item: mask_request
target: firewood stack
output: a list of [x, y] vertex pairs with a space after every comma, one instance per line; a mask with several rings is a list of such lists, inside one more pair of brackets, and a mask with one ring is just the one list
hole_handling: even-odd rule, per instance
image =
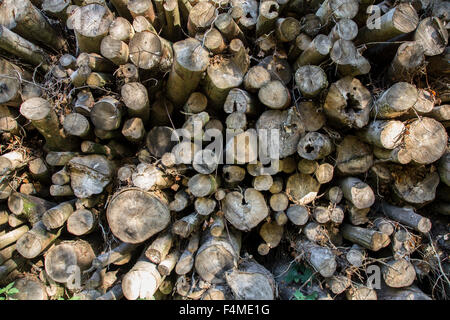
[[[450, 296], [449, 272], [450, 157], [447, 129], [450, 123], [449, 2], [442, 0], [268, 0], [264, 1], [246, 0], [3, 0], [0, 5], [0, 128], [2, 135], [0, 163], [0, 280], [3, 286], [14, 280], [18, 299], [55, 299], [76, 296], [82, 299], [293, 299], [296, 293], [315, 294], [317, 299], [444, 299]], [[296, 265], [313, 271], [305, 283], [286, 280]], [[379, 286], [369, 283], [372, 268], [380, 271]]]

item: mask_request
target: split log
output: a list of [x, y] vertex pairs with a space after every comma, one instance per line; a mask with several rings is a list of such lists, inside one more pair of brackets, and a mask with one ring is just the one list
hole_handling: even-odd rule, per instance
[[53, 232], [47, 231], [45, 225], [40, 221], [34, 225], [33, 228], [24, 234], [17, 240], [16, 244], [16, 248], [19, 253], [25, 258], [29, 259], [33, 259], [39, 255], [47, 248], [59, 237], [61, 229], [57, 230]]
[[65, 135], [61, 128], [56, 112], [51, 106], [49, 102], [43, 98], [35, 97], [36, 98], [31, 98], [22, 103], [20, 108], [20, 112], [26, 119], [30, 120], [33, 125], [44, 137], [46, 141], [46, 148], [53, 150], [61, 150], [65, 151], [74, 149], [77, 143], [75, 139]]
[[[233, 267], [237, 266], [237, 263], [241, 246], [241, 235], [239, 231], [230, 230], [225, 234], [223, 234], [219, 237], [214, 237], [208, 232], [204, 233], [200, 248], [198, 250], [195, 259], [195, 269], [202, 279], [213, 284], [221, 283], [225, 282], [225, 272]], [[211, 259], [212, 256], [217, 257], [216, 259]]]
[[124, 242], [133, 243], [140, 243], [166, 228], [169, 223], [170, 214], [166, 204], [151, 193], [135, 188], [129, 188], [122, 190], [114, 195], [108, 206], [106, 214], [110, 228], [114, 235]]
[[387, 235], [377, 231], [369, 229], [354, 226], [347, 224], [343, 224], [342, 229], [342, 234], [344, 238], [363, 247], [373, 251], [377, 251], [389, 245], [391, 239]]

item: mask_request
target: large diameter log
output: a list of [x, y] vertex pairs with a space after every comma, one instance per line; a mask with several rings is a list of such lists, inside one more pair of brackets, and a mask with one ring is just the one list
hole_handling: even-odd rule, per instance
[[120, 102], [111, 96], [106, 96], [101, 99], [95, 103], [90, 113], [90, 118], [95, 127], [98, 129], [111, 131], [119, 128], [121, 123], [122, 115], [121, 106]]
[[345, 77], [330, 85], [323, 107], [326, 115], [331, 121], [332, 125], [339, 128], [346, 127], [362, 128], [368, 124], [372, 99], [370, 93], [358, 79], [350, 77]]
[[241, 246], [241, 235], [239, 231], [229, 230], [230, 232], [224, 233], [219, 237], [214, 237], [208, 232], [204, 234], [201, 245], [197, 252], [195, 259], [195, 270], [200, 276], [204, 280], [214, 284], [225, 282], [225, 272], [237, 266], [238, 259]]
[[347, 224], [343, 224], [342, 229], [342, 234], [344, 238], [363, 247], [373, 251], [377, 251], [389, 245], [390, 241], [389, 236], [383, 233], [373, 230], [354, 226]]
[[236, 300], [273, 300], [276, 296], [276, 286], [274, 277], [267, 269], [252, 259], [243, 261], [237, 268], [227, 272], [225, 276], [228, 285], [231, 289]]
[[[93, 248], [87, 241], [81, 240], [77, 240], [75, 241], [65, 241], [49, 249], [45, 256], [45, 270], [48, 276], [53, 280], [59, 283], [66, 283], [70, 287], [72, 284], [67, 282], [79, 271], [81, 275], [83, 271], [87, 270], [90, 267], [95, 255]], [[80, 270], [76, 270], [77, 267]]]
[[415, 213], [413, 209], [404, 207], [397, 207], [389, 204], [383, 201], [381, 208], [382, 211], [386, 216], [407, 226], [423, 233], [426, 233], [430, 231], [432, 226], [431, 221], [427, 218]]
[[402, 135], [405, 129], [405, 126], [402, 122], [394, 120], [390, 121], [378, 120], [374, 120], [367, 126], [361, 130], [357, 132], [358, 137], [362, 138], [364, 141], [381, 148], [389, 149], [393, 149], [399, 145], [402, 141]]
[[240, 192], [235, 191], [228, 193], [223, 201], [223, 210], [226, 218], [233, 226], [239, 230], [248, 231], [252, 229], [268, 216], [269, 212], [266, 202], [262, 194], [258, 191], [249, 187], [242, 195]]
[[128, 20], [122, 17], [118, 17], [114, 19], [109, 28], [109, 35], [113, 38], [117, 40], [128, 42], [134, 35], [135, 32], [132, 25], [131, 24]]
[[362, 142], [356, 136], [347, 135], [340, 144], [336, 148], [337, 152], [336, 159], [337, 168], [343, 173], [348, 174], [356, 174], [363, 173], [367, 172], [373, 163], [373, 157], [371, 148], [366, 144]]
[[312, 98], [320, 94], [322, 90], [328, 87], [327, 77], [325, 73], [321, 67], [308, 65], [307, 66], [303, 66], [297, 69], [294, 79], [297, 86], [300, 91], [304, 97], [308, 98]]
[[58, 50], [65, 48], [67, 44], [63, 37], [56, 32], [41, 12], [28, 0], [7, 0], [2, 2], [0, 9], [0, 24], [12, 31], [31, 41], [37, 40], [50, 48]]
[[8, 52], [9, 53], [21, 58], [35, 66], [40, 66], [41, 69], [46, 72], [50, 70], [49, 61], [49, 57], [45, 51], [36, 45], [23, 38], [17, 34], [11, 31], [4, 26], [0, 25], [0, 48]]
[[31, 259], [36, 257], [40, 254], [53, 242], [58, 238], [60, 233], [61, 229], [53, 232], [48, 232], [44, 224], [40, 221], [34, 225], [32, 229], [25, 233], [16, 243], [16, 249], [24, 258]]
[[380, 17], [379, 20], [360, 29], [356, 41], [358, 45], [363, 43], [374, 42], [383, 42], [402, 34], [409, 33], [415, 30], [419, 22], [419, 18], [417, 13], [411, 4], [407, 3], [401, 3], [396, 6]]
[[46, 147], [52, 150], [63, 150], [61, 151], [73, 150], [77, 144], [75, 138], [65, 135], [60, 125], [57, 114], [48, 101], [39, 97], [34, 97], [23, 102], [20, 108], [20, 113], [26, 118], [31, 121], [33, 125], [44, 137], [46, 141]]
[[439, 122], [431, 118], [423, 117], [412, 122], [407, 126], [407, 131], [404, 138], [405, 147], [414, 162], [421, 164], [429, 164], [439, 159], [444, 153], [446, 149], [448, 135], [443, 125]]
[[139, 68], [147, 70], [159, 70], [164, 72], [170, 69], [172, 62], [171, 58], [173, 54], [170, 43], [152, 32], [146, 31], [137, 32], [129, 42], [129, 48], [130, 60]]
[[75, 32], [78, 47], [81, 52], [94, 53], [100, 53], [101, 40], [108, 34], [109, 28], [114, 18], [114, 16], [105, 4], [92, 3], [78, 8], [68, 19], [68, 26], [70, 22]]
[[209, 2], [205, 1], [201, 1], [193, 6], [189, 13], [187, 25], [187, 29], [190, 36], [195, 36], [196, 33], [201, 33], [206, 31], [213, 24], [216, 17], [216, 10], [213, 4]]
[[305, 258], [314, 268], [318, 272], [325, 278], [330, 277], [335, 273], [337, 265], [335, 254], [329, 248], [321, 246], [307, 240], [302, 239], [296, 243], [296, 251], [300, 252], [305, 254]]
[[139, 259], [135, 264], [122, 279], [122, 287], [123, 293], [125, 298], [129, 300], [135, 300], [139, 298], [144, 299], [148, 299], [152, 298], [162, 281], [161, 275], [159, 273], [156, 265], [152, 263], [143, 255]]
[[207, 51], [202, 47], [200, 42], [192, 38], [188, 38], [188, 39], [177, 42], [173, 45], [174, 56], [174, 60], [167, 84], [167, 97], [176, 104], [182, 105], [186, 102], [190, 95], [197, 87], [204, 71], [206, 70], [209, 62], [209, 56]]
[[343, 192], [344, 197], [355, 205], [356, 208], [361, 209], [369, 208], [375, 201], [375, 196], [373, 191], [371, 187], [359, 179], [352, 177], [347, 177], [340, 181], [340, 186]]
[[122, 190], [114, 195], [108, 206], [106, 213], [109, 225], [113, 234], [121, 240], [128, 243], [141, 243], [155, 234], [161, 231], [168, 226], [170, 219], [169, 211], [166, 204], [152, 194], [136, 188], [129, 188]]
[[425, 55], [429, 56], [433, 56], [438, 55], [444, 52], [448, 43], [448, 36], [449, 36], [445, 22], [437, 17], [433, 16], [434, 17], [428, 17], [420, 21], [419, 25], [418, 25], [414, 35], [414, 40], [423, 46]]
[[19, 216], [23, 216], [33, 225], [41, 219], [44, 212], [53, 207], [56, 206], [56, 203], [48, 201], [44, 199], [37, 197], [16, 192], [14, 192], [9, 196], [8, 201], [8, 207], [11, 212]]

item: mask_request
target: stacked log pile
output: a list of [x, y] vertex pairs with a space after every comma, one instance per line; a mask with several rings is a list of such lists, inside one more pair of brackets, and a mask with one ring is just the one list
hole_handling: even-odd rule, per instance
[[[204, 0], [3, 0], [0, 5], [0, 213], [0, 286], [15, 282], [17, 299], [65, 299], [72, 297], [89, 300], [148, 299], [290, 299], [312, 295], [317, 299], [447, 299], [450, 294], [449, 272], [450, 154], [447, 129], [450, 124], [449, 3], [442, 0], [386, 1], [368, 0]], [[300, 282], [288, 279], [301, 268], [311, 274]]]

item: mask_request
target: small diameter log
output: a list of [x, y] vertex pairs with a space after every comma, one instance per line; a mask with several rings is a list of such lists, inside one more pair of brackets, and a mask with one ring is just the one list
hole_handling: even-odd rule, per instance
[[291, 102], [291, 98], [290, 94], [288, 90], [281, 81], [277, 80], [273, 80], [262, 86], [258, 92], [258, 97], [261, 103], [268, 107], [272, 109], [284, 109], [289, 106], [290, 102]]
[[289, 200], [286, 194], [284, 193], [275, 193], [277, 194], [272, 194], [269, 201], [270, 207], [276, 212], [283, 211], [287, 209], [289, 204]]
[[318, 162], [313, 160], [301, 159], [298, 163], [297, 168], [300, 173], [308, 175], [314, 174], [317, 169], [319, 166]]
[[276, 1], [268, 0], [260, 3], [258, 16], [256, 24], [256, 36], [258, 37], [268, 33], [274, 29], [279, 13], [280, 7]]
[[268, 216], [269, 212], [266, 202], [262, 194], [258, 191], [249, 187], [242, 195], [240, 192], [235, 191], [228, 193], [222, 203], [225, 217], [233, 226], [239, 230], [248, 231], [252, 229]]
[[9, 196], [8, 201], [8, 207], [11, 212], [16, 215], [25, 217], [29, 222], [33, 225], [38, 222], [41, 218], [44, 212], [53, 207], [57, 204], [37, 197], [16, 192], [14, 192]]
[[307, 98], [312, 98], [320, 94], [322, 90], [328, 87], [327, 77], [325, 73], [321, 67], [308, 65], [307, 66], [303, 66], [297, 69], [295, 73], [294, 79], [297, 86], [302, 95]]
[[371, 288], [367, 287], [363, 285], [357, 284], [358, 285], [354, 285], [346, 291], [346, 296], [347, 300], [377, 300], [377, 294], [375, 290]]
[[23, 168], [27, 163], [27, 157], [25, 153], [25, 152], [18, 150], [20, 151], [12, 151], [4, 153], [0, 158], [0, 175], [5, 176], [12, 173], [17, 170]]
[[295, 62], [293, 68], [297, 69], [302, 66], [309, 65], [317, 65], [324, 61], [330, 52], [332, 45], [331, 41], [326, 35], [320, 34], [313, 39], [309, 45], [300, 55]]
[[188, 99], [185, 104], [184, 103], [183, 109], [186, 113], [190, 113], [195, 114], [205, 111], [208, 102], [206, 97], [203, 93], [199, 92], [194, 92], [190, 94]]
[[333, 204], [339, 204], [341, 201], [343, 197], [343, 193], [341, 188], [338, 186], [333, 186], [326, 192], [325, 197], [328, 200]]
[[159, 235], [150, 245], [146, 250], [144, 254], [152, 263], [158, 264], [165, 259], [170, 250], [172, 246], [173, 240], [173, 236], [170, 232], [166, 232]]
[[76, 236], [81, 236], [86, 235], [90, 233], [95, 230], [98, 224], [98, 214], [94, 213], [94, 209], [89, 210], [83, 208], [76, 210], [71, 214], [67, 220], [67, 231], [72, 234]]
[[[255, 115], [257, 110], [256, 102], [252, 96], [247, 92], [241, 89], [237, 88], [232, 88], [229, 92], [225, 101], [223, 108], [226, 113], [230, 113], [237, 112], [244, 113], [250, 115]], [[247, 74], [248, 76], [248, 71]]]
[[116, 40], [127, 42], [133, 37], [135, 32], [132, 25], [131, 24], [128, 20], [122, 17], [116, 17], [109, 27], [109, 36]]
[[187, 249], [183, 251], [181, 255], [180, 255], [175, 267], [175, 271], [177, 275], [184, 275], [190, 272], [194, 266], [194, 254], [188, 250]]
[[408, 287], [413, 283], [416, 277], [415, 267], [410, 262], [405, 259], [399, 259], [397, 260], [392, 260], [387, 262], [381, 266], [383, 278], [385, 282], [389, 287], [396, 288]]
[[[219, 237], [214, 237], [208, 232], [204, 233], [200, 248], [199, 248], [195, 258], [195, 270], [203, 280], [215, 284], [225, 282], [225, 272], [230, 269], [237, 266], [238, 259], [241, 246], [241, 233], [230, 229], [229, 232], [224, 233]], [[211, 257], [217, 257], [212, 260]]]
[[22, 103], [20, 108], [20, 112], [26, 119], [30, 120], [34, 127], [43, 135], [46, 140], [46, 148], [53, 150], [63, 150], [61, 151], [73, 150], [77, 145], [76, 140], [70, 136], [66, 136], [60, 128], [60, 125], [57, 114], [48, 101], [42, 98], [37, 97], [31, 98]]
[[412, 85], [408, 83], [404, 82], [397, 82], [388, 89], [382, 93], [382, 94], [374, 103], [374, 107], [372, 113], [373, 117], [377, 119], [390, 119], [395, 118], [405, 113], [414, 106], [418, 99], [418, 92], [416, 88]]
[[355, 206], [349, 201], [347, 201], [348, 215], [348, 219], [352, 225], [359, 225], [366, 224], [369, 220], [367, 216], [370, 212], [370, 208], [366, 208], [360, 209]]
[[359, 1], [355, 0], [325, 0], [316, 12], [315, 14], [319, 17], [323, 25], [326, 25], [330, 19], [334, 18], [335, 20], [346, 19], [352, 19], [357, 15], [359, 6]]
[[337, 265], [335, 256], [333, 252], [329, 248], [321, 246], [307, 240], [302, 239], [296, 243], [296, 251], [306, 254], [305, 255], [306, 260], [312, 265], [314, 269], [318, 272], [324, 277], [331, 277], [335, 273]]
[[128, 107], [128, 115], [141, 118], [143, 122], [147, 122], [149, 118], [150, 109], [149, 104], [149, 99], [147, 89], [141, 83], [137, 82], [129, 82], [122, 86], [121, 91], [121, 95], [125, 105]]
[[179, 212], [183, 210], [188, 206], [191, 201], [190, 196], [183, 190], [178, 192], [174, 195], [174, 199], [173, 201], [169, 203], [169, 210], [177, 212]]
[[309, 36], [305, 33], [300, 33], [296, 38], [294, 42], [291, 45], [288, 51], [288, 58], [289, 62], [293, 63], [298, 57], [310, 44], [312, 40], [310, 36]]
[[84, 65], [82, 66], [81, 66], [70, 75], [70, 80], [74, 87], [81, 87], [86, 84], [87, 79], [91, 73], [92, 71], [88, 66]]
[[188, 238], [192, 233], [198, 229], [206, 218], [206, 216], [201, 215], [196, 212], [194, 212], [174, 222], [172, 226], [172, 232], [182, 238]]
[[329, 137], [323, 134], [316, 132], [310, 132], [303, 136], [300, 140], [297, 147], [297, 151], [299, 155], [303, 158], [310, 160], [315, 160], [322, 159], [329, 155], [334, 149], [333, 145]]
[[301, 205], [305, 205], [311, 203], [316, 197], [320, 187], [320, 185], [317, 180], [309, 175], [301, 173], [297, 173], [290, 176], [289, 177], [286, 184], [286, 191], [293, 200], [295, 204]]
[[330, 58], [337, 66], [338, 73], [343, 76], [354, 76], [361, 75], [369, 73], [371, 66], [368, 60], [359, 53], [356, 48], [352, 41], [340, 39], [335, 41], [332, 48], [330, 52]]
[[202, 74], [206, 70], [209, 61], [208, 52], [201, 47], [201, 43], [197, 40], [190, 38], [173, 44], [174, 56], [174, 60], [167, 84], [167, 96], [174, 103], [183, 105], [198, 85]]
[[342, 234], [344, 238], [363, 247], [373, 251], [377, 251], [389, 245], [390, 243], [390, 238], [386, 234], [373, 230], [354, 226], [347, 224], [342, 224]]
[[350, 19], [344, 18], [339, 20], [338, 20], [332, 29], [328, 36], [330, 39], [332, 43], [340, 39], [344, 40], [351, 41], [355, 39], [358, 33], [358, 27], [356, 23], [352, 20]]
[[101, 296], [96, 298], [96, 300], [109, 300], [107, 301], [114, 300], [120, 300], [123, 296], [122, 284], [121, 283], [117, 283], [119, 284], [114, 285], [111, 289], [106, 292]]
[[129, 43], [129, 53], [131, 62], [141, 69], [150, 70], [158, 70], [165, 71], [170, 68], [171, 61], [165, 61], [172, 56], [172, 49], [167, 41], [154, 33], [149, 31], [136, 32], [136, 33]]
[[369, 208], [375, 201], [375, 196], [373, 191], [371, 187], [359, 179], [352, 177], [348, 177], [340, 180], [340, 186], [343, 192], [344, 197], [353, 204], [356, 208], [361, 209]]
[[108, 59], [116, 65], [120, 66], [125, 64], [128, 62], [129, 54], [129, 48], [127, 44], [123, 41], [115, 39], [112, 36], [108, 35], [102, 39], [100, 47], [100, 51], [103, 56]]
[[213, 175], [205, 174], [197, 174], [189, 179], [188, 186], [191, 193], [196, 197], [205, 197], [212, 194], [217, 190], [218, 184], [216, 180]]
[[214, 211], [215, 208], [217, 203], [214, 199], [204, 198], [205, 197], [200, 197], [195, 200], [194, 204], [196, 212], [200, 215], [206, 216], [210, 214]]
[[393, 206], [383, 201], [381, 209], [384, 214], [388, 217], [420, 232], [425, 233], [430, 231], [432, 226], [431, 221], [427, 218], [415, 213], [413, 209], [404, 207], [399, 207]]
[[407, 131], [404, 138], [405, 148], [408, 152], [414, 162], [421, 164], [429, 164], [439, 159], [444, 153], [446, 148], [448, 136], [444, 127], [441, 123], [431, 118], [423, 117], [412, 122], [407, 126]]
[[19, 253], [24, 257], [28, 259], [32, 259], [36, 257], [42, 253], [46, 248], [58, 238], [60, 233], [61, 229], [53, 232], [47, 231], [45, 225], [40, 221], [34, 225], [34, 227], [24, 234], [17, 240], [16, 244], [16, 248]]
[[256, 92], [262, 87], [266, 84], [270, 82], [271, 78], [270, 74], [265, 67], [261, 66], [252, 66], [245, 75], [243, 81], [244, 87], [247, 91], [252, 92]]
[[375, 120], [370, 122], [368, 126], [357, 132], [358, 137], [371, 144], [381, 148], [388, 149], [393, 149], [397, 147], [402, 141], [402, 136], [405, 130], [405, 125], [401, 121], [393, 120]]
[[440, 159], [437, 167], [438, 171], [441, 181], [447, 185], [448, 186], [450, 186], [450, 153], [446, 152]]
[[403, 43], [398, 47], [397, 52], [390, 65], [388, 70], [386, 74], [387, 79], [392, 82], [399, 82], [401, 81], [410, 82], [413, 78], [420, 70], [423, 66], [425, 62], [424, 48], [419, 42], [415, 41], [413, 42], [407, 42]]
[[129, 141], [135, 143], [137, 143], [141, 141], [145, 138], [146, 134], [144, 126], [144, 124], [141, 118], [130, 118], [124, 122], [122, 129], [122, 135]]
[[0, 26], [0, 48], [11, 54], [21, 58], [25, 61], [35, 66], [39, 66], [43, 71], [47, 72], [50, 70], [49, 61], [49, 57], [45, 51], [39, 47], [6, 28], [5, 26]]
[[114, 16], [106, 5], [96, 3], [93, 3], [77, 8], [74, 12], [68, 19], [68, 26], [71, 24], [75, 32], [78, 47], [81, 52], [94, 53], [100, 53], [101, 41], [108, 33], [110, 24], [113, 22]]
[[95, 127], [98, 129], [110, 131], [120, 128], [121, 118], [122, 120], [121, 103], [117, 100], [110, 96], [106, 96], [97, 101], [94, 105], [90, 113], [90, 118]]
[[313, 215], [314, 218], [318, 223], [323, 224], [324, 224], [330, 221], [330, 212], [329, 208], [321, 206], [317, 206], [314, 208]]
[[0, 249], [2, 249], [12, 244], [22, 237], [29, 229], [29, 227], [25, 225], [23, 225], [13, 230], [8, 232], [1, 236], [0, 237]]
[[83, 115], [79, 113], [70, 113], [64, 117], [63, 127], [66, 133], [73, 136], [77, 136], [81, 138], [89, 138], [92, 134], [91, 127], [88, 119]]
[[254, 176], [252, 183], [254, 189], [258, 191], [265, 191], [269, 190], [273, 183], [273, 179], [272, 176], [268, 175], [260, 175], [255, 177]]
[[374, 150], [374, 155], [379, 159], [387, 160], [390, 161], [401, 164], [407, 164], [412, 161], [410, 153], [402, 146], [399, 146], [394, 149], [390, 150], [377, 147], [374, 147], [373, 152]]
[[347, 135], [337, 147], [336, 157], [336, 164], [339, 171], [347, 175], [364, 173], [367, 172], [373, 163], [373, 157], [371, 148], [366, 144], [362, 142], [356, 136]]
[[108, 206], [106, 213], [109, 225], [113, 234], [121, 240], [130, 243], [141, 243], [155, 234], [161, 231], [168, 226], [170, 218], [170, 214], [166, 204], [151, 193], [135, 188], [129, 188], [122, 190], [114, 195]]
[[212, 218], [213, 220], [212, 224], [210, 226], [210, 232], [212, 236], [216, 237], [220, 237], [224, 231], [225, 226], [225, 222], [223, 216], [218, 214], [214, 214]]
[[70, 288], [73, 284], [69, 282], [72, 281], [77, 272], [81, 273], [89, 268], [95, 256], [95, 254], [91, 244], [83, 240], [77, 240], [73, 241], [65, 241], [49, 249], [45, 256], [45, 271], [50, 278], [56, 282], [61, 283], [65, 283]]
[[[91, 71], [106, 73], [111, 73], [115, 68], [114, 64], [110, 61], [99, 54], [95, 53], [89, 53], [83, 52], [78, 55], [76, 63], [79, 68], [83, 66], [89, 67]], [[90, 97], [85, 97], [88, 98]]]
[[391, 236], [394, 232], [394, 224], [391, 220], [383, 218], [384, 217], [378, 216], [380, 217], [376, 217], [373, 221], [374, 226], [378, 229], [377, 230], [389, 236]]
[[372, 100], [370, 92], [362, 84], [358, 79], [350, 77], [344, 77], [331, 85], [328, 92], [323, 106], [325, 114], [332, 122], [333, 126], [340, 128], [347, 126], [350, 127], [362, 128], [368, 124]]
[[168, 254], [166, 255], [164, 259], [160, 262], [157, 268], [161, 276], [169, 276], [174, 269], [180, 257], [180, 252], [177, 250], [173, 250]]
[[262, 245], [258, 246], [258, 253], [261, 255], [267, 255], [270, 249], [274, 248], [278, 246], [282, 238], [284, 230], [284, 227], [279, 225], [274, 221], [270, 222], [265, 222], [261, 227], [259, 231], [259, 235], [260, 235], [264, 242]]
[[149, 31], [153, 33], [157, 34], [157, 32], [153, 25], [152, 25], [148, 19], [143, 16], [136, 16], [133, 20], [133, 28], [136, 34], [138, 32]]
[[51, 196], [58, 197], [74, 196], [74, 193], [70, 185], [51, 185], [49, 191]]
[[3, 89], [0, 93], [0, 103], [13, 106], [19, 106], [22, 100], [20, 95], [22, 78], [24, 77], [28, 78], [24, 71], [14, 64], [13, 64], [2, 58], [0, 61], [0, 73], [5, 76], [0, 77], [0, 83]]
[[92, 261], [91, 270], [101, 270], [105, 268], [111, 264], [121, 265], [128, 262], [130, 260], [131, 256], [134, 251], [139, 245], [121, 242], [120, 244], [106, 252], [99, 255]]
[[69, 201], [67, 202], [63, 202], [54, 207], [51, 208], [45, 212], [42, 216], [42, 222], [48, 230], [56, 229], [63, 226], [74, 210], [73, 201]]
[[48, 167], [45, 161], [41, 158], [37, 158], [32, 160], [28, 163], [28, 170], [35, 179], [44, 182], [49, 180], [49, 172]]
[[36, 40], [49, 47], [58, 50], [66, 48], [67, 44], [63, 37], [56, 32], [45, 17], [38, 8], [37, 8], [28, 0], [7, 0], [2, 3], [0, 7], [0, 24], [12, 31], [31, 41]]
[[14, 253], [16, 249], [16, 245], [14, 244], [12, 244], [0, 250], [0, 265], [3, 265], [4, 263], [5, 262], [13, 257], [13, 253]]
[[351, 281], [348, 277], [341, 275], [336, 275], [338, 276], [334, 276], [325, 279], [327, 284], [327, 285], [333, 293], [337, 295], [342, 293], [351, 285]]
[[176, 41], [180, 39], [182, 30], [180, 12], [178, 2], [177, 0], [165, 0], [163, 5], [164, 9], [166, 25], [164, 26], [166, 27], [165, 32], [168, 39], [172, 41]]
[[112, 74], [96, 72], [91, 72], [87, 78], [86, 81], [86, 85], [90, 87], [88, 88], [93, 88], [95, 89], [103, 87], [112, 84], [113, 78]]
[[193, 6], [189, 13], [187, 25], [188, 32], [191, 37], [198, 33], [202, 33], [208, 30], [214, 22], [214, 20], [216, 17], [216, 10], [213, 4], [204, 1], [198, 3]]
[[407, 3], [401, 3], [396, 6], [383, 15], [377, 20], [365, 26], [359, 30], [356, 40], [357, 45], [365, 43], [386, 41], [400, 35], [409, 33], [415, 30], [419, 22], [419, 18], [417, 13], [411, 4]]
[[358, 268], [362, 266], [363, 265], [366, 258], [367, 258], [367, 254], [364, 248], [363, 248], [357, 244], [353, 244], [349, 250], [347, 251], [345, 256], [346, 260], [350, 263], [350, 265]]
[[161, 275], [159, 273], [156, 265], [152, 263], [143, 255], [142, 255], [131, 269], [125, 275], [122, 280], [122, 287], [123, 293], [125, 298], [129, 300], [135, 300], [139, 298], [144, 299], [148, 299], [152, 298], [162, 281]]
[[295, 225], [301, 226], [305, 225], [308, 221], [309, 217], [309, 213], [307, 208], [305, 206], [299, 205], [294, 205], [290, 207], [289, 207], [286, 212], [287, 216], [291, 222]]
[[448, 36], [449, 36], [445, 22], [435, 16], [431, 17], [428, 17], [420, 21], [414, 34], [414, 40], [419, 43], [423, 47], [425, 55], [429, 56], [433, 56], [438, 55], [444, 52], [448, 43]]
[[432, 300], [431, 298], [415, 285], [410, 286], [402, 288], [391, 288], [382, 283], [381, 290], [377, 290], [377, 294], [378, 300]]
[[263, 266], [252, 259], [248, 259], [239, 264], [238, 268], [234, 268], [226, 273], [225, 277], [228, 285], [233, 293], [234, 299], [241, 300], [274, 300], [276, 296], [276, 284], [273, 275]]
[[276, 25], [275, 34], [278, 40], [282, 42], [290, 42], [294, 40], [299, 35], [300, 31], [300, 23], [297, 19], [290, 17], [286, 17], [288, 18], [278, 18], [276, 22]]
[[315, 176], [317, 180], [320, 184], [324, 184], [329, 182], [332, 180], [334, 171], [334, 167], [331, 164], [327, 163], [322, 163], [315, 172]]
[[237, 24], [230, 13], [222, 13], [217, 16], [217, 17], [214, 22], [215, 26], [225, 38], [225, 39], [229, 42], [236, 38], [239, 39], [245, 43], [246, 41], [244, 33], [242, 31]]
[[414, 118], [416, 118], [418, 114], [419, 115], [426, 115], [430, 113], [433, 109], [435, 106], [436, 100], [436, 96], [432, 94], [429, 90], [422, 89], [418, 89], [418, 99], [414, 105], [403, 117], [407, 119]]

